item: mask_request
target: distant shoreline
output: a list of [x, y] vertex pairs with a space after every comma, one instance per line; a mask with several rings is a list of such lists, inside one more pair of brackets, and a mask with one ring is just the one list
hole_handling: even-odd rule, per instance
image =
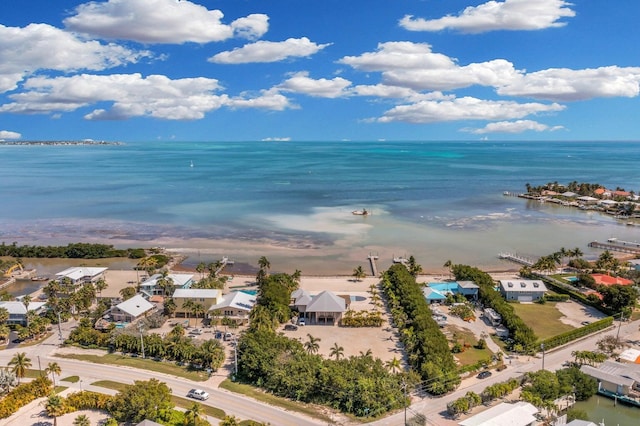
[[57, 146], [66, 146], [89, 145], [125, 145], [121, 142], [103, 141], [96, 141], [90, 140], [88, 141], [0, 141], [0, 145], [6, 146], [11, 145], [34, 146], [42, 146], [46, 145]]

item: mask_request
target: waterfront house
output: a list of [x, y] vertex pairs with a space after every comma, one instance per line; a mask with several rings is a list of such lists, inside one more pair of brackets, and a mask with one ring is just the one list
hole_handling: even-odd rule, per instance
[[640, 271], [640, 259], [632, 259], [628, 261], [628, 263], [631, 269], [638, 271]]
[[222, 316], [234, 320], [239, 324], [248, 323], [249, 321], [249, 315], [256, 302], [256, 295], [247, 293], [242, 291], [236, 291], [228, 294], [224, 295], [222, 299], [218, 304], [214, 305], [209, 308], [209, 316]]
[[501, 293], [505, 298], [507, 300], [522, 302], [533, 302], [542, 298], [548, 290], [545, 285], [541, 280], [500, 280], [499, 288]]
[[595, 205], [599, 201], [598, 198], [596, 198], [588, 196], [581, 196], [577, 198], [577, 202], [578, 201], [584, 204], [591, 205]]
[[570, 191], [568, 191], [561, 194], [564, 197], [570, 198], [574, 198], [578, 197], [578, 194], [575, 193]]
[[532, 426], [537, 424], [536, 414], [540, 412], [533, 404], [521, 401], [514, 403], [501, 403], [466, 419], [457, 424], [461, 426]]
[[473, 281], [460, 281], [458, 282], [432, 282], [428, 283], [423, 290], [423, 293], [428, 303], [443, 302], [449, 294], [453, 295], [462, 294], [468, 299], [477, 300], [479, 288]]
[[201, 309], [199, 310], [198, 315], [207, 313], [212, 306], [219, 304], [222, 300], [222, 294], [221, 290], [215, 289], [201, 289], [177, 288], [173, 294], [173, 299], [176, 305], [175, 316], [178, 317], [188, 317], [195, 311], [191, 308], [195, 305], [200, 305]]
[[337, 323], [346, 309], [346, 304], [345, 299], [329, 291], [324, 291], [317, 295], [312, 296], [305, 290], [301, 291], [297, 290], [292, 293], [292, 299], [296, 295], [293, 306], [301, 315], [312, 323], [329, 323]]
[[29, 302], [28, 307], [21, 301], [0, 301], [0, 308], [3, 308], [7, 310], [9, 314], [9, 318], [6, 322], [7, 325], [19, 325], [26, 326], [28, 325], [27, 318], [27, 312], [33, 312], [39, 315], [45, 310], [46, 302]]
[[615, 277], [605, 274], [591, 274], [595, 281], [596, 286], [597, 285], [609, 286], [616, 285], [620, 285], [625, 286], [633, 284], [633, 281], [622, 277]]
[[614, 361], [606, 361], [598, 367], [583, 365], [580, 369], [582, 372], [594, 378], [598, 381], [598, 393], [611, 397], [621, 399], [633, 404], [640, 406], [640, 365], [636, 364], [622, 363]]
[[130, 323], [144, 315], [150, 313], [155, 309], [155, 305], [146, 300], [140, 293], [111, 308], [110, 313], [113, 321], [117, 322]]
[[77, 286], [87, 283], [95, 283], [101, 279], [105, 279], [105, 273], [108, 268], [104, 267], [71, 267], [55, 274], [57, 280], [61, 282], [66, 279], [69, 280], [72, 285]]
[[[155, 274], [140, 284], [140, 290], [146, 297], [150, 297], [154, 295], [163, 295], [164, 292], [162, 288], [159, 284], [159, 282], [162, 278], [162, 274]], [[193, 282], [193, 274], [186, 274], [170, 273], [165, 278], [172, 281], [175, 289], [185, 289], [190, 287]]]

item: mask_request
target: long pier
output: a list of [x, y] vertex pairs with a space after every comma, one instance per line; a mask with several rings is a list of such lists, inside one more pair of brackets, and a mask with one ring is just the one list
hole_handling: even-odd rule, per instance
[[535, 262], [532, 260], [523, 256], [513, 253], [500, 253], [499, 256], [500, 259], [508, 260], [522, 265], [528, 266], [532, 266]]
[[234, 264], [234, 261], [229, 259], [228, 257], [224, 256], [220, 261], [220, 266], [216, 269], [215, 274], [217, 276], [221, 273], [224, 268], [229, 265], [230, 266]]
[[588, 243], [588, 247], [627, 253], [636, 255], [640, 254], [640, 245], [637, 243], [631, 243], [625, 242], [628, 244], [634, 244], [632, 245], [624, 245], [621, 243], [626, 243], [621, 241], [604, 243], [596, 241]]
[[378, 275], [377, 265], [376, 262], [379, 257], [376, 255], [369, 254], [367, 257], [370, 263], [371, 270], [374, 277], [377, 277]]

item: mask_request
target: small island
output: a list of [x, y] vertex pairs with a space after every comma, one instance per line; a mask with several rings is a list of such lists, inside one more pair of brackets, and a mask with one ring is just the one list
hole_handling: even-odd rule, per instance
[[[573, 181], [566, 185], [553, 182], [538, 186], [533, 186], [527, 182], [526, 187], [526, 193], [516, 195], [519, 197], [534, 200], [543, 203], [552, 203], [570, 207], [574, 207], [584, 210], [595, 210], [615, 217], [619, 219], [640, 219], [640, 196], [633, 191], [628, 191], [621, 187], [611, 189], [597, 183], [580, 183]], [[636, 225], [631, 220], [628, 225]], [[504, 195], [511, 195], [507, 191]]]
[[89, 145], [123, 145], [122, 142], [113, 141], [109, 141], [83, 140], [74, 140], [66, 141], [62, 140], [56, 141], [10, 141], [0, 140], [0, 145], [9, 146], [7, 145], [32, 146], [66, 146]]

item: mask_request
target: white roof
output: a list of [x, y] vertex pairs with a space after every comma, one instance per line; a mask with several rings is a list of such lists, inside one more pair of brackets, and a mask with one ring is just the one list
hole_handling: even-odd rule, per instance
[[625, 350], [620, 354], [619, 358], [627, 362], [636, 363], [637, 360], [640, 359], [640, 350], [632, 348], [630, 348]]
[[[17, 315], [19, 314], [26, 315], [27, 309], [22, 301], [0, 301], [0, 307], [7, 309], [8, 313], [13, 315]], [[34, 311], [39, 309], [44, 306], [47, 302], [30, 302], [28, 306], [28, 311]]]
[[61, 278], [66, 277], [72, 280], [76, 281], [85, 277], [94, 277], [102, 273], [109, 268], [103, 267], [71, 267], [57, 273], [56, 276]]
[[[172, 273], [167, 275], [167, 278], [170, 278], [173, 282], [175, 286], [181, 287], [187, 284], [193, 278], [193, 274], [176, 274]], [[155, 274], [140, 284], [142, 286], [149, 286], [154, 287], [157, 285], [157, 281], [163, 276], [160, 274]]]
[[134, 317], [137, 317], [150, 310], [154, 308], [154, 305], [146, 300], [142, 295], [138, 294], [137, 295], [115, 306], [122, 311]]
[[582, 196], [577, 198], [579, 199], [577, 200], [584, 201], [597, 201], [598, 199], [593, 197], [587, 196]]
[[220, 294], [220, 290], [216, 289], [176, 289], [172, 296], [175, 298], [186, 298], [190, 299], [197, 298], [210, 299], [214, 299], [218, 298]]
[[504, 291], [513, 292], [546, 292], [547, 289], [544, 283], [540, 280], [500, 280], [500, 286]]
[[459, 423], [460, 426], [526, 426], [536, 421], [535, 415], [539, 412], [537, 408], [531, 404], [526, 402], [519, 402], [514, 404], [502, 403], [486, 410]]
[[340, 297], [329, 291], [324, 291], [312, 298], [312, 301], [307, 305], [306, 312], [344, 312], [346, 309], [346, 303], [344, 299]]
[[214, 311], [222, 309], [227, 308], [239, 309], [249, 311], [252, 309], [256, 302], [256, 296], [251, 294], [246, 293], [241, 291], [236, 291], [229, 294], [223, 296], [223, 300], [218, 304], [211, 307], [208, 311]]

